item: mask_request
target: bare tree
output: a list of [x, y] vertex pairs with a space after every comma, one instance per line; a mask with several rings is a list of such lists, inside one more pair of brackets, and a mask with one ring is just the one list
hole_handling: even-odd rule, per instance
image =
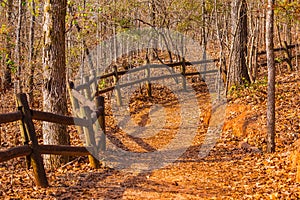
[[21, 92], [22, 90], [21, 73], [22, 68], [21, 67], [21, 36], [22, 24], [23, 6], [23, 2], [24, 1], [20, 0], [18, 2], [18, 19], [16, 31], [16, 41], [15, 52], [17, 68], [17, 88], [16, 88], [18, 92]]
[[274, 35], [274, 6], [275, 0], [268, 0], [268, 3], [266, 19], [266, 49], [267, 55], [268, 77], [268, 93], [267, 114], [267, 152], [271, 153], [275, 151], [275, 74], [276, 76], [275, 70], [274, 49], [274, 41], [273, 43]]
[[[205, 5], [206, 7], [205, 0], [202, 0], [202, 59], [205, 60], [207, 59], [207, 51], [206, 47], [207, 47], [206, 26], [206, 10]], [[205, 65], [207, 64], [202, 65], [204, 66], [204, 71], [206, 71], [207, 66]], [[206, 78], [204, 73], [203, 77], [204, 81]]]
[[[285, 19], [286, 17], [285, 22], [286, 20], [285, 29], [285, 40], [289, 46], [290, 45], [291, 45], [293, 41], [291, 40], [293, 39], [292, 34], [292, 22], [291, 18], [290, 14], [291, 16], [291, 12], [288, 8], [286, 11], [286, 15]], [[291, 0], [287, 0], [287, 1], [289, 4], [293, 2]]]
[[242, 84], [247, 81], [249, 82], [250, 80], [246, 63], [247, 49], [247, 41], [248, 37], [247, 24], [247, 9], [246, 0], [234, 0], [231, 4], [231, 9], [232, 27], [231, 32], [232, 30], [232, 44], [230, 64], [227, 75], [227, 88], [228, 88], [234, 85], [238, 85]]
[[36, 19], [35, 14], [36, 16], [36, 11], [35, 0], [32, 0], [31, 3], [31, 10], [32, 8], [31, 15], [30, 25], [29, 42], [29, 57], [28, 62], [30, 70], [30, 73], [28, 81], [29, 99], [31, 105], [32, 107], [33, 99], [33, 92], [34, 76], [35, 66], [33, 61], [34, 53], [34, 47], [35, 23]]
[[[67, 111], [66, 88], [66, 67], [65, 44], [65, 21], [67, 4], [67, 0], [53, 0], [51, 1], [46, 1], [44, 5], [44, 26], [43, 35], [44, 39], [43, 54], [43, 76], [44, 80], [43, 91], [43, 110], [49, 112], [59, 114], [66, 115]], [[59, 144], [63, 145], [69, 144], [69, 136], [64, 125], [55, 124], [44, 122], [43, 125], [43, 138], [45, 144]], [[52, 155], [48, 155], [45, 159], [45, 163], [48, 168], [54, 168], [59, 166], [63, 163], [67, 161], [67, 157]]]
[[[12, 35], [10, 31], [7, 32], [6, 41], [6, 63], [6, 68], [4, 73], [4, 77], [3, 84], [5, 89], [7, 89], [12, 83], [12, 73], [11, 73], [13, 65], [12, 56], [12, 42], [11, 44]], [[13, 5], [13, 0], [8, 0], [7, 3], [7, 19], [8, 27], [11, 27], [12, 23]]]

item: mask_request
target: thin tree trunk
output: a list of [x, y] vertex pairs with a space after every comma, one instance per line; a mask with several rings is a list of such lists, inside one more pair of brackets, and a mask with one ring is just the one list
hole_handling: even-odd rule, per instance
[[276, 0], [268, 0], [268, 4], [266, 20], [266, 50], [267, 54], [268, 76], [268, 93], [267, 114], [267, 152], [272, 153], [270, 152], [275, 152], [275, 74], [276, 76], [275, 71], [274, 50], [274, 44], [273, 40], [274, 36], [274, 12], [273, 8], [275, 1]]
[[260, 36], [258, 28], [259, 28], [259, 19], [257, 16], [256, 20], [257, 34], [257, 38], [255, 44], [254, 51], [253, 55], [254, 53], [254, 60], [253, 58], [254, 63], [253, 70], [253, 77], [254, 81], [256, 81], [258, 72], [258, 45], [260, 40]]
[[[112, 22], [113, 24], [112, 23], [113, 29], [113, 60], [116, 64], [118, 57], [118, 49], [117, 44], [118, 46], [117, 35], [117, 25], [115, 20], [114, 18]], [[116, 10], [117, 9], [116, 6], [116, 0], [113, 0], [114, 6], [114, 11], [115, 15], [117, 13]]]
[[[221, 76], [223, 81], [226, 82], [226, 72], [225, 74], [226, 61], [224, 57], [224, 52], [223, 43], [224, 35], [221, 34], [220, 29], [220, 25], [218, 12], [217, 7], [217, 0], [214, 0], [215, 19], [215, 24], [217, 35], [218, 40], [219, 44], [220, 52], [219, 51], [220, 65], [220, 70]], [[224, 66], [224, 70], [223, 68]]]
[[15, 53], [17, 69], [17, 87], [19, 87], [15, 90], [19, 93], [22, 92], [22, 86], [21, 75], [22, 71], [21, 62], [21, 38], [22, 22], [23, 8], [23, 4], [22, 0], [19, 0], [18, 5], [18, 19], [16, 33], [16, 42]]
[[[47, 0], [44, 5], [44, 28], [43, 33], [44, 37], [43, 56], [43, 68], [44, 72], [43, 75], [44, 79], [43, 94], [43, 107], [44, 111], [64, 115], [66, 115], [67, 111], [66, 88], [66, 67], [65, 44], [65, 20], [67, 4], [67, 0]], [[66, 126], [62, 125], [43, 122], [43, 134], [44, 144], [56, 144], [65, 145], [69, 144], [69, 136], [66, 130]], [[69, 158], [55, 155], [47, 155], [45, 158], [46, 167], [51, 168], [55, 168], [66, 162]]]
[[[290, 16], [291, 12], [290, 14], [290, 10], [286, 10], [286, 21], [285, 36], [285, 40], [289, 46], [290, 45], [292, 44], [292, 20]], [[289, 0], [288, 1], [289, 4], [293, 1]]]
[[[207, 45], [206, 24], [206, 15], [205, 0], [202, 0], [202, 60], [206, 60], [207, 59], [206, 50]], [[207, 66], [205, 63], [203, 66], [204, 73], [206, 70]], [[205, 82], [206, 78], [205, 73], [203, 76], [203, 79]]]
[[[9, 88], [12, 84], [12, 72], [11, 72], [13, 67], [12, 54], [12, 45], [11, 43], [12, 35], [10, 31], [7, 32], [6, 41], [6, 60], [5, 58], [6, 64], [6, 68], [4, 74], [4, 78], [3, 83], [4, 89], [5, 89]], [[13, 4], [13, 0], [8, 0], [7, 3], [7, 19], [8, 27], [10, 27], [12, 26], [12, 22]]]
[[[156, 9], [155, 0], [151, 0], [150, 2], [149, 0], [149, 6], [150, 16], [149, 14], [150, 18], [150, 23], [152, 26], [152, 28], [156, 28]], [[154, 36], [152, 33], [151, 44], [150, 46], [153, 47], [147, 50], [147, 51], [149, 55], [147, 56], [149, 56], [149, 60], [151, 61], [155, 59], [155, 48], [154, 48], [156, 44], [156, 43], [153, 38], [154, 38]]]
[[36, 18], [35, 15], [36, 15], [35, 0], [32, 0], [31, 3], [31, 17], [30, 24], [29, 43], [29, 63], [30, 73], [28, 83], [29, 103], [30, 101], [31, 106], [33, 106], [33, 94], [34, 76], [35, 66], [33, 61], [34, 55], [34, 43], [35, 25]]

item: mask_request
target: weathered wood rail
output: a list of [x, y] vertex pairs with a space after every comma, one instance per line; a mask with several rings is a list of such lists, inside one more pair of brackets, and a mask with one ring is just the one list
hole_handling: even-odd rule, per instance
[[[168, 64], [152, 64], [146, 65], [128, 70], [123, 70], [119, 71], [113, 70], [115, 71], [111, 72], [95, 77], [88, 77], [88, 81], [83, 84], [77, 86], [72, 89], [74, 89], [78, 91], [83, 90], [90, 88], [92, 84], [93, 84], [101, 79], [109, 78], [118, 76], [118, 77], [128, 73], [133, 73], [141, 71], [144, 71], [149, 68], [151, 69], [155, 69], [164, 68], [167, 66], [172, 68], [181, 66], [185, 66], [184, 67], [202, 64], [206, 64], [213, 63], [218, 61], [218, 59], [212, 59], [210, 60], [201, 61], [189, 62], [179, 62]], [[199, 75], [207, 73], [213, 73], [217, 72], [217, 70], [214, 70], [205, 72], [185, 73], [175, 73], [174, 75], [170, 75], [171, 77], [174, 76], [182, 76], [180, 75], [188, 76]], [[98, 91], [99, 95], [100, 94], [114, 90], [115, 86], [113, 86]], [[150, 76], [151, 80], [157, 80], [164, 79], [167, 77], [161, 76], [158, 77], [151, 77]], [[120, 84], [120, 87], [125, 87], [129, 85], [131, 83], [128, 83], [128, 85], [122, 86]], [[146, 80], [142, 80], [139, 82], [143, 82]], [[134, 81], [132, 84], [136, 84]]]
[[[16, 97], [18, 111], [5, 114], [0, 114], [0, 124], [18, 121], [20, 122], [20, 126], [23, 145], [0, 151], [0, 162], [4, 162], [14, 158], [26, 156], [27, 165], [32, 167], [36, 185], [47, 188], [48, 184], [41, 154], [69, 155], [72, 156], [82, 156], [86, 155], [89, 156], [90, 165], [95, 168], [99, 168], [99, 162], [91, 153], [98, 149], [95, 142], [94, 130], [90, 130], [96, 120], [104, 121], [104, 101], [103, 97], [97, 97], [96, 100], [97, 110], [94, 115], [91, 115], [92, 112], [89, 107], [82, 108], [90, 115], [83, 118], [64, 116], [51, 113], [33, 110], [29, 108], [26, 94], [18, 94]], [[33, 121], [31, 120], [37, 120], [68, 125], [74, 125], [84, 127], [86, 136], [86, 146], [77, 147], [79, 146], [59, 145], [44, 145], [38, 144], [37, 138]], [[101, 128], [106, 129], [103, 125]]]
[[[287, 50], [285, 49], [292, 49], [296, 48], [300, 46], [299, 44], [291, 44], [293, 45], [288, 45], [285, 47], [274, 48], [274, 52], [285, 51]], [[265, 55], [266, 53], [266, 51], [264, 50], [257, 53], [259, 55]]]

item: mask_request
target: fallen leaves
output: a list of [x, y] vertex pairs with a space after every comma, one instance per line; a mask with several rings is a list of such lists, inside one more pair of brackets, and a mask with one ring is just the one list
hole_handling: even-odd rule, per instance
[[[210, 105], [204, 101], [199, 101], [201, 113], [199, 117], [199, 127], [191, 147], [175, 162], [163, 168], [147, 173], [132, 173], [119, 171], [105, 167], [96, 170], [89, 168], [87, 157], [80, 157], [55, 171], [47, 171], [47, 176], [51, 187], [44, 189], [35, 187], [31, 170], [26, 170], [24, 158], [14, 159], [4, 163], [0, 163], [0, 197], [15, 199], [145, 199], [273, 199], [300, 199], [300, 193], [300, 173], [299, 155], [295, 154], [299, 145], [296, 141], [300, 132], [300, 105], [299, 101], [300, 91], [299, 75], [295, 72], [291, 74], [284, 74], [277, 77], [276, 115], [277, 113], [276, 136], [277, 152], [273, 154], [259, 153], [265, 149], [266, 124], [265, 111], [266, 84], [262, 81], [253, 86], [242, 89], [236, 97], [231, 97], [227, 119], [228, 128], [224, 129], [217, 143], [206, 158], [199, 159], [198, 154], [203, 142], [210, 116], [209, 111]], [[139, 96], [138, 103], [132, 103], [130, 109], [138, 124], [148, 112], [152, 104], [165, 101], [165, 95], [161, 89], [157, 93], [158, 99], [153, 100]], [[17, 124], [10, 124], [6, 126], [1, 126], [1, 148], [6, 148], [19, 143], [20, 138], [16, 136]], [[170, 140], [171, 133], [176, 130], [179, 122], [175, 122], [176, 117], [167, 119], [167, 131], [162, 134], [152, 138], [147, 142], [160, 147]], [[108, 128], [111, 134], [117, 135], [122, 140], [129, 140], [125, 135], [120, 134], [120, 130], [113, 126], [113, 120], [108, 119]], [[73, 145], [81, 145], [82, 143], [74, 128], [70, 130]], [[165, 108], [172, 114], [178, 107], [171, 104], [166, 104]], [[204, 91], [203, 86], [195, 85], [194, 89], [198, 91]], [[234, 128], [238, 129], [243, 134], [232, 134]], [[151, 122], [145, 119], [140, 125], [144, 126]], [[4, 101], [12, 98], [12, 94], [8, 94]], [[134, 150], [138, 149], [131, 143], [127, 143]], [[206, 97], [202, 92], [196, 92], [199, 96]], [[149, 109], [144, 112], [137, 112], [144, 109]], [[176, 99], [171, 100], [176, 103]], [[12, 103], [11, 108], [15, 107]]]

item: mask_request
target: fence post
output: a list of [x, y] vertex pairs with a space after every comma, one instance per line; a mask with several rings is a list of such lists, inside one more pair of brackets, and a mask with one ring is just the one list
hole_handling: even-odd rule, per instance
[[19, 108], [23, 115], [23, 118], [21, 122], [23, 127], [24, 127], [24, 131], [26, 131], [26, 133], [21, 133], [25, 135], [27, 134], [28, 135], [31, 142], [32, 154], [30, 155], [31, 159], [31, 164], [32, 164], [35, 181], [36, 185], [43, 187], [48, 187], [48, 183], [43, 163], [43, 159], [39, 150], [39, 146], [35, 131], [35, 128], [33, 123], [30, 109], [28, 103], [27, 99], [26, 94], [17, 94], [16, 96], [17, 104]]
[[114, 73], [114, 78], [113, 76], [114, 80], [114, 83], [116, 91], [117, 103], [118, 106], [121, 106], [122, 104], [121, 94], [119, 85], [118, 80], [119, 82], [118, 73], [117, 66], [115, 66], [113, 67]]
[[[101, 111], [99, 118], [98, 117], [98, 122], [102, 130], [101, 136], [100, 139], [100, 149], [101, 151], [105, 151], [106, 149], [106, 135], [105, 118], [105, 101], [103, 96], [98, 96], [95, 103], [96, 105], [96, 109]], [[101, 109], [101, 110], [99, 109], [100, 107]]]
[[292, 64], [292, 57], [288, 48], [287, 42], [285, 41], [283, 41], [283, 47], [285, 56], [287, 60], [288, 70], [290, 73], [293, 69]]
[[92, 94], [91, 98], [94, 98], [95, 94], [97, 94], [98, 90], [98, 87], [96, 73], [94, 69], [93, 72], [93, 76], [89, 79], [94, 81], [93, 82], [91, 85], [91, 90]]
[[186, 70], [185, 55], [185, 38], [182, 34], [181, 36], [181, 51], [182, 55], [181, 56], [182, 58], [181, 73], [183, 77], [181, 78], [183, 79], [182, 82], [183, 90], [186, 91]]
[[[29, 145], [29, 137], [28, 133], [27, 133], [25, 128], [24, 123], [19, 123], [20, 130], [22, 139], [23, 145]], [[31, 164], [31, 159], [30, 155], [28, 156], [26, 156], [26, 167], [29, 171]], [[16, 103], [17, 105], [15, 106], [19, 107], [17, 100]]]
[[87, 88], [84, 89], [84, 92], [86, 99], [91, 100], [92, 99], [91, 90], [91, 85], [88, 84], [90, 79], [89, 76], [85, 76], [84, 79], [86, 85], [87, 83]]
[[186, 75], [185, 77], [186, 71], [186, 67], [185, 58], [182, 59], [181, 73], [183, 77], [182, 76], [183, 81], [182, 85], [183, 83], [183, 90], [187, 91], [186, 90]]
[[152, 96], [151, 81], [150, 82], [151, 78], [150, 65], [150, 64], [148, 61], [146, 67], [145, 71], [145, 75], [147, 79], [146, 84], [147, 93], [148, 97], [151, 97]]
[[99, 168], [99, 162], [97, 159], [94, 155], [96, 153], [98, 153], [96, 143], [95, 141], [95, 137], [94, 133], [92, 120], [91, 116], [92, 112], [90, 108], [88, 106], [84, 106], [82, 110], [84, 115], [85, 116], [88, 123], [88, 126], [83, 128], [85, 134], [86, 140], [86, 146], [90, 147], [91, 145], [92, 149], [92, 155], [87, 156], [89, 157], [89, 159], [90, 165], [94, 168]]
[[[75, 87], [73, 82], [69, 82], [68, 87], [67, 87], [70, 98], [70, 99], [75, 116], [81, 117], [80, 114], [80, 108], [78, 100], [72, 95], [72, 91]], [[78, 133], [80, 136], [83, 135], [83, 128], [81, 126], [77, 126], [77, 129]]]

